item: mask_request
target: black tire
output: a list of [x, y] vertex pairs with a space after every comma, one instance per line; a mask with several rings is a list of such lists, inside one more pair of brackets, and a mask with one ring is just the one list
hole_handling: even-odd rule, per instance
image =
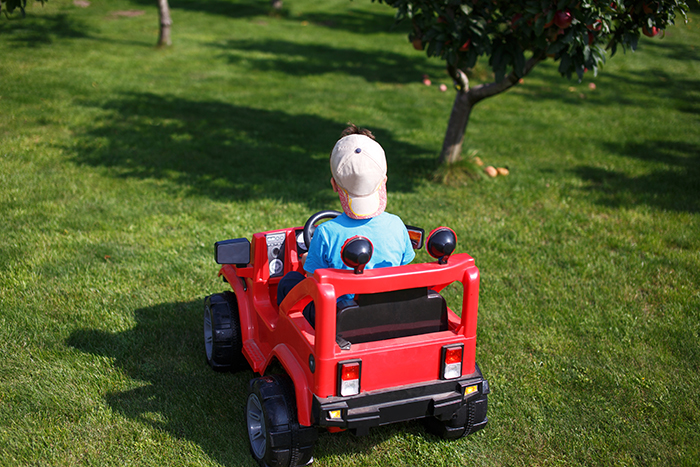
[[206, 297], [204, 311], [204, 336], [205, 354], [208, 364], [216, 371], [238, 370], [244, 368], [247, 363], [242, 353], [242, 344], [239, 313], [235, 295], [231, 291]]
[[423, 420], [427, 431], [437, 436], [447, 440], [454, 440], [459, 439], [475, 432], [483, 428], [486, 423], [487, 395], [483, 394], [481, 398], [471, 401], [457, 410], [449, 420], [440, 420], [434, 417], [429, 417]]
[[312, 462], [313, 447], [318, 435], [315, 428], [302, 426], [298, 424], [294, 389], [291, 381], [287, 375], [276, 376], [265, 376], [253, 379], [250, 383], [245, 413], [246, 425], [249, 438], [249, 446], [251, 454], [261, 467], [270, 467], [274, 466], [289, 467], [308, 465]]

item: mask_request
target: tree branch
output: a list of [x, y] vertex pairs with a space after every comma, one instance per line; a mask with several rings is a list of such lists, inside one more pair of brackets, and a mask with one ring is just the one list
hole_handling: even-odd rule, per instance
[[465, 92], [469, 91], [469, 81], [468, 77], [465, 72], [458, 68], [450, 65], [449, 64], [447, 69], [455, 84], [460, 92]]
[[500, 82], [486, 83], [475, 87], [469, 90], [469, 97], [472, 104], [484, 99], [500, 93], [512, 87], [518, 83], [519, 79], [527, 75], [537, 64], [543, 60], [545, 56], [543, 52], [530, 58], [525, 65], [522, 76], [518, 76], [515, 72], [512, 72], [502, 80]]

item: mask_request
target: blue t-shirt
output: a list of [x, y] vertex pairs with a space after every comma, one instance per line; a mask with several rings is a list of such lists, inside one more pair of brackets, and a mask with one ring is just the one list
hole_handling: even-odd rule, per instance
[[320, 268], [351, 269], [343, 263], [340, 255], [342, 246], [349, 238], [358, 235], [368, 238], [373, 243], [373, 254], [370, 262], [366, 265], [366, 269], [404, 265], [410, 263], [415, 256], [406, 227], [398, 216], [384, 212], [378, 216], [372, 218], [359, 220], [350, 218], [344, 213], [336, 218], [320, 224], [315, 230], [304, 268], [309, 274]]

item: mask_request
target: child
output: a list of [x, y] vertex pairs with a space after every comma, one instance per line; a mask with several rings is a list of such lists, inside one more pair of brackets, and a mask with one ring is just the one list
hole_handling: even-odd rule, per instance
[[[331, 184], [338, 196], [344, 212], [336, 218], [320, 224], [316, 229], [307, 255], [301, 259], [305, 270], [309, 276], [318, 268], [350, 269], [342, 262], [340, 253], [343, 245], [348, 238], [358, 235], [369, 238], [373, 245], [373, 255], [365, 269], [403, 265], [410, 263], [415, 256], [405, 225], [398, 216], [385, 212], [387, 197], [386, 192], [387, 168], [384, 150], [376, 141], [371, 131], [351, 125], [343, 131], [330, 156]], [[278, 305], [292, 288], [304, 279], [304, 275], [297, 272], [290, 272], [283, 277], [278, 286]], [[315, 326], [315, 309], [312, 301], [304, 310], [304, 315], [311, 325]]]

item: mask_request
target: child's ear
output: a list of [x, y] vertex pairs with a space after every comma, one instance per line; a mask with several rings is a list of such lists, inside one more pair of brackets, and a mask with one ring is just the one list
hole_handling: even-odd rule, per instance
[[338, 187], [333, 177], [331, 177], [331, 184], [333, 188], [333, 191], [337, 193], [338, 191]]

